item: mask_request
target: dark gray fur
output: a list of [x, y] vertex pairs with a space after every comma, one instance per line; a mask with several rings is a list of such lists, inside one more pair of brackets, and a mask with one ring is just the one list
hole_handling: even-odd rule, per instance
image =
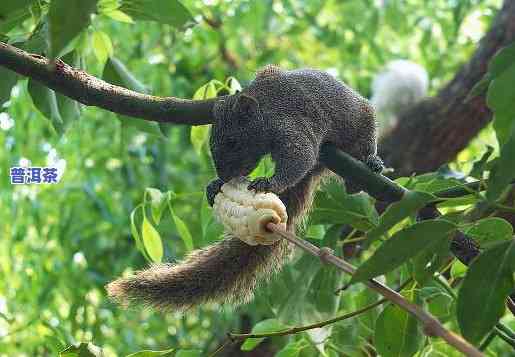
[[[239, 94], [222, 98], [215, 104], [214, 113], [216, 121], [213, 125], [210, 142], [211, 150], [218, 176], [207, 187], [208, 200], [212, 203], [222, 184], [235, 177], [248, 175], [264, 155], [270, 153], [277, 166], [272, 178], [259, 178], [249, 184], [249, 189], [277, 193], [286, 206], [288, 214], [288, 230], [292, 231], [311, 205], [313, 195], [321, 178], [327, 171], [319, 161], [320, 148], [325, 143], [331, 143], [360, 160], [366, 162], [375, 172], [382, 169], [381, 161], [376, 155], [376, 126], [374, 112], [369, 102], [347, 86], [325, 72], [311, 69], [285, 71], [273, 66], [268, 66], [257, 73], [256, 79]], [[192, 252], [184, 261], [174, 265], [155, 265], [131, 277], [118, 279], [107, 286], [111, 297], [125, 304], [133, 302], [141, 303], [162, 309], [184, 309], [206, 302], [241, 303], [251, 299], [256, 285], [280, 269], [289, 256], [290, 246], [285, 240], [270, 246], [248, 246], [237, 238], [227, 235], [225, 239], [214, 245]]]

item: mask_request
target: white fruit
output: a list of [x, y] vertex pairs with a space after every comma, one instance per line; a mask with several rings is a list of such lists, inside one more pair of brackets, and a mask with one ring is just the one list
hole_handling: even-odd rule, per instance
[[216, 195], [213, 206], [215, 218], [222, 224], [227, 232], [232, 234], [249, 245], [270, 245], [282, 238], [274, 233], [269, 232], [266, 228], [267, 223], [272, 222], [276, 224], [280, 224], [286, 227], [287, 218], [286, 207], [276, 194], [270, 193], [258, 193], [248, 190], [249, 181], [244, 178], [235, 178], [222, 186], [221, 192]]

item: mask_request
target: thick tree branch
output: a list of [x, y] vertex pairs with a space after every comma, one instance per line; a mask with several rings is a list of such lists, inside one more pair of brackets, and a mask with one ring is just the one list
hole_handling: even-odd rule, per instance
[[[401, 200], [408, 191], [406, 189], [382, 175], [373, 172], [363, 163], [338, 149], [332, 145], [326, 145], [322, 147], [321, 160], [329, 169], [343, 178], [359, 183], [363, 190], [376, 199], [390, 203]], [[473, 240], [461, 233], [456, 233], [452, 239], [451, 250], [456, 257], [465, 264], [469, 264], [473, 258], [479, 254], [479, 247]], [[439, 200], [452, 197], [469, 194], [465, 187], [458, 187], [453, 190], [446, 190], [434, 194], [438, 199], [422, 209], [419, 215], [421, 219], [438, 218], [440, 214], [435, 205]], [[471, 189], [477, 188], [478, 189], [483, 188], [479, 182], [468, 184]]]
[[488, 63], [493, 56], [500, 48], [509, 44], [515, 40], [515, 0], [506, 0], [493, 22], [491, 28], [481, 41], [477, 50], [469, 62], [462, 67], [451, 82], [446, 85], [436, 96], [421, 102], [410, 108], [400, 116], [397, 126], [388, 134], [380, 140], [379, 147], [380, 154], [387, 166], [395, 168], [395, 176], [408, 176], [413, 173], [423, 173], [435, 170], [443, 164], [453, 160], [456, 156], [482, 128], [486, 126], [491, 120], [491, 113], [486, 105], [485, 98], [480, 96], [468, 102], [464, 101], [472, 87], [481, 79], [486, 72]]
[[[329, 169], [343, 178], [351, 180], [355, 182], [359, 182], [364, 191], [376, 199], [391, 203], [402, 199], [406, 192], [408, 191], [398, 184], [379, 174], [373, 172], [363, 163], [336, 148], [334, 145], [324, 145], [321, 154], [321, 160]], [[452, 188], [439, 191], [434, 193], [436, 200], [420, 210], [417, 217], [422, 220], [439, 218], [441, 215], [435, 205], [445, 199], [463, 196], [475, 191], [485, 190], [486, 186], [481, 181], [476, 181]], [[451, 246], [451, 253], [464, 264], [469, 265], [472, 261], [480, 252], [479, 246], [474, 240], [459, 231], [452, 237]], [[507, 299], [507, 306], [515, 316], [515, 294]]]
[[177, 124], [198, 125], [213, 123], [214, 119], [212, 109], [216, 99], [202, 100], [188, 100], [171, 97], [160, 97], [143, 94], [121, 87], [113, 85], [72, 67], [59, 60], [53, 62], [41, 56], [27, 53], [4, 42], [0, 42], [0, 65], [5, 67], [21, 75], [35, 79], [44, 85], [68, 97], [88, 106], [96, 106], [117, 113], [146, 120]]

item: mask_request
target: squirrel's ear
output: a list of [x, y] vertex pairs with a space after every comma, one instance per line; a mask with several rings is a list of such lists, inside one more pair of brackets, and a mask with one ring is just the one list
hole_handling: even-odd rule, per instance
[[257, 101], [254, 97], [244, 94], [240, 94], [235, 104], [234, 103], [233, 111], [238, 117], [242, 119], [246, 119], [257, 118], [259, 114], [259, 105]]

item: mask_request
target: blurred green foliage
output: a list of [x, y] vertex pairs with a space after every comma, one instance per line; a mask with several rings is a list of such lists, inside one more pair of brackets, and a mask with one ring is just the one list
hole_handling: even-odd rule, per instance
[[[356, 284], [338, 296], [331, 293], [344, 283], [341, 275], [308, 256], [298, 256], [277, 278], [259, 290], [253, 303], [238, 308], [207, 306], [184, 314], [122, 309], [107, 300], [103, 286], [114, 278], [145, 266], [149, 260], [176, 261], [189, 250], [217, 241], [222, 229], [213, 221], [202, 190], [214, 174], [207, 146], [208, 127], [193, 128], [150, 123], [123, 117], [98, 109], [78, 105], [30, 80], [22, 79], [0, 67], [1, 128], [0, 133], [0, 277], [0, 356], [55, 356], [73, 343], [90, 342], [102, 348], [106, 356], [125, 355], [141, 350], [184, 349], [175, 355], [205, 355], [223, 341], [226, 332], [244, 330], [266, 331], [315, 322], [355, 310], [377, 300], [377, 296]], [[107, 0], [78, 2], [86, 9], [60, 0], [3, 1], [0, 5], [0, 37], [30, 51], [64, 55], [64, 60], [94, 75], [136, 90], [157, 95], [199, 98], [234, 91], [252, 79], [255, 70], [270, 62], [287, 68], [314, 67], [327, 70], [368, 97], [372, 77], [391, 59], [406, 58], [422, 64], [430, 73], [432, 94], [471, 56], [499, 6], [501, 0], [405, 0], [329, 0], [197, 1]], [[423, 338], [415, 322], [403, 312], [390, 306], [381, 312], [376, 309], [354, 319], [294, 336], [273, 338], [270, 343], [280, 356], [362, 356], [375, 347], [386, 356], [391, 347], [401, 356], [459, 355], [447, 345]], [[374, 228], [378, 236], [403, 236], [413, 223], [412, 208], [438, 190], [457, 183], [434, 173], [418, 177], [398, 179], [400, 183], [421, 193], [400, 205], [402, 211], [379, 217], [367, 194], [349, 196], [333, 183], [316, 197], [317, 207], [305, 232], [316, 243], [340, 249], [341, 224], [353, 225], [348, 239], [361, 240], [358, 230]], [[423, 285], [412, 285], [406, 297], [423, 305], [454, 330], [458, 330], [455, 295], [431, 280]], [[465, 210], [481, 199], [477, 197], [441, 208], [450, 216], [457, 211], [456, 227], [486, 240], [508, 245], [513, 233], [505, 221], [464, 223]], [[20, 165], [38, 166], [57, 165], [65, 171], [58, 185], [11, 185], [7, 179], [10, 167]], [[497, 147], [493, 129], [488, 127], [451, 165], [467, 173], [486, 150], [486, 144]], [[496, 117], [513, 119], [495, 92], [507, 87], [501, 70], [493, 71], [490, 85]], [[432, 257], [427, 256], [386, 275], [386, 281], [393, 286], [403, 281]], [[390, 326], [406, 322], [405, 331], [394, 331], [413, 338], [408, 346], [398, 346]], [[486, 352], [493, 356], [510, 356], [510, 347], [496, 338]], [[63, 357], [95, 352], [95, 348], [85, 344], [69, 347]], [[507, 123], [495, 133], [507, 134], [502, 144], [513, 139]], [[497, 199], [507, 184], [501, 181], [492, 195]], [[353, 263], [358, 264], [373, 254], [368, 249]], [[260, 342], [248, 340], [243, 347], [249, 351]], [[476, 178], [490, 168], [476, 166]], [[501, 176], [506, 178], [506, 165], [497, 165]], [[382, 242], [378, 239], [365, 248], [378, 248]], [[269, 161], [259, 168], [264, 174], [270, 169]], [[502, 67], [511, 74], [515, 61], [509, 56], [511, 67]], [[515, 323], [507, 317], [503, 320], [514, 329]]]

